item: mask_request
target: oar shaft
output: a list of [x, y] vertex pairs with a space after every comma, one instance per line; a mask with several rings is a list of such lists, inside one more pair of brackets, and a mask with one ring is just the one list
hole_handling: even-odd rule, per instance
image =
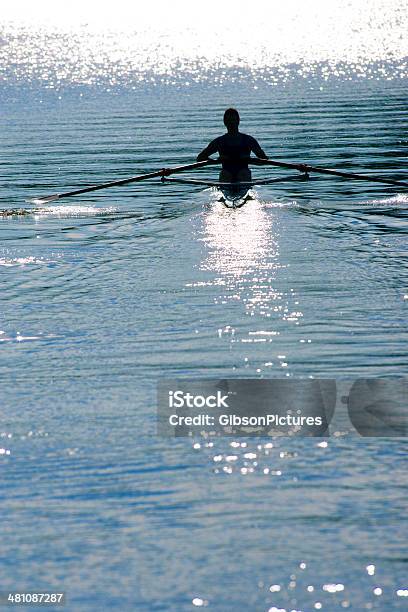
[[196, 169], [211, 164], [219, 163], [218, 160], [205, 160], [203, 161], [181, 166], [169, 168], [164, 168], [158, 171], [135, 176], [128, 178], [78, 189], [68, 192], [58, 194], [59, 198], [72, 196], [111, 187], [118, 186], [150, 179], [162, 176], [167, 176], [187, 170]]
[[390, 179], [383, 179], [379, 177], [375, 177], [368, 175], [363, 175], [354, 173], [350, 173], [332, 169], [328, 169], [320, 167], [311, 166], [307, 164], [296, 164], [265, 159], [266, 160], [261, 159], [257, 160], [250, 160], [257, 165], [268, 165], [293, 169], [294, 168], [300, 171], [309, 172], [338, 176], [345, 178], [349, 178], [357, 180], [363, 180], [404, 187], [408, 187], [408, 183], [402, 181], [398, 181]]

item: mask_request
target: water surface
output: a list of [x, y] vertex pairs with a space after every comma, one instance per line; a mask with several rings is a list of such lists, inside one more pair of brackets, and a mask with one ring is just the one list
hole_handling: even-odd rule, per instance
[[[407, 375], [407, 194], [398, 188], [312, 175], [311, 180], [257, 187], [255, 200], [238, 210], [226, 210], [212, 190], [155, 182], [120, 187], [35, 208], [24, 199], [192, 161], [200, 149], [221, 131], [224, 107], [235, 104], [242, 114], [242, 130], [256, 136], [271, 158], [406, 179], [406, 91], [398, 36], [380, 80], [375, 58], [366, 56], [362, 80], [351, 65], [352, 81], [334, 69], [328, 82], [308, 61], [309, 75], [273, 80], [270, 69], [282, 73], [282, 62], [263, 62], [268, 78], [246, 72], [244, 80], [227, 78], [236, 64], [208, 68], [207, 77], [187, 86], [182, 68], [174, 70], [175, 85], [147, 81], [146, 72], [138, 85], [129, 77], [109, 90], [99, 77], [93, 82], [62, 81], [47, 90], [38, 75], [14, 74], [9, 60], [2, 96], [1, 210], [16, 209], [27, 214], [0, 216], [0, 268], [2, 292], [0, 335], [2, 503], [2, 589], [65, 589], [68, 610], [192, 610], [207, 604], [209, 610], [402, 610], [406, 601], [406, 441], [339, 437], [322, 440], [163, 440], [155, 436], [155, 386], [159, 377], [349, 377]], [[394, 30], [406, 17], [398, 3], [392, 3]], [[256, 168], [253, 175], [283, 177], [291, 172]], [[216, 168], [200, 170], [200, 176], [216, 177]], [[337, 68], [344, 59], [339, 50]]]

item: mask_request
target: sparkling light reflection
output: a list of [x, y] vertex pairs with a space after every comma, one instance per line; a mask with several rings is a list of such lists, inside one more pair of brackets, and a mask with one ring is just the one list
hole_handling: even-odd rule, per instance
[[[280, 302], [282, 295], [273, 288], [273, 281], [276, 270], [282, 267], [278, 258], [279, 254], [276, 230], [273, 226], [273, 216], [268, 214], [266, 209], [261, 202], [254, 200], [234, 212], [217, 202], [204, 216], [204, 240], [208, 248], [206, 259], [201, 264], [202, 269], [216, 273], [215, 285], [219, 286], [221, 292], [217, 300], [220, 304], [230, 301], [241, 302], [249, 316], [258, 313], [268, 315], [272, 304]], [[279, 309], [280, 303], [272, 308]]]
[[38, 82], [50, 88], [58, 88], [68, 84], [101, 84], [108, 86], [166, 83], [186, 86], [207, 81], [214, 85], [246, 78], [252, 82], [273, 83], [317, 77], [324, 82], [332, 78], [403, 78], [407, 76], [408, 31], [408, 12], [405, 0], [368, 0], [363, 4], [341, 0], [311, 0], [306, 3], [294, 0], [283, 3], [260, 0], [255, 7], [243, 4], [237, 11], [236, 3], [231, 0], [221, 3], [209, 0], [204, 7], [180, 0], [169, 3], [159, 0], [153, 4], [143, 4], [120, 0], [115, 3], [73, 0], [66, 6], [46, 0], [34, 3], [7, 0], [2, 6], [3, 25], [0, 30], [0, 74], [9, 82]]
[[213, 300], [218, 305], [230, 304], [239, 321], [243, 315], [248, 317], [247, 323], [234, 326], [235, 316], [231, 316], [229, 324], [218, 330], [219, 338], [226, 338], [231, 345], [236, 343], [248, 345], [249, 351], [244, 358], [244, 367], [249, 366], [254, 354], [250, 349], [260, 348], [255, 359], [257, 364], [256, 373], [260, 373], [266, 368], [277, 367], [282, 369], [286, 376], [290, 376], [290, 356], [281, 350], [280, 336], [284, 337], [288, 325], [298, 325], [303, 314], [292, 288], [288, 288], [285, 281], [285, 270], [286, 264], [279, 251], [279, 217], [272, 211], [283, 204], [265, 203], [255, 199], [238, 210], [226, 209], [220, 202], [214, 202], [210, 209], [203, 213], [202, 240], [206, 245], [205, 254], [200, 266], [203, 271], [212, 273], [213, 278], [204, 285], [214, 287]]

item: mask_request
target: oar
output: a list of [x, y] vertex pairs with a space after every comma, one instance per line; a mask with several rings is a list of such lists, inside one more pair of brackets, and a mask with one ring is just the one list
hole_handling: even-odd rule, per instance
[[118, 186], [154, 178], [167, 176], [187, 170], [196, 169], [207, 165], [220, 163], [219, 160], [210, 159], [177, 167], [165, 168], [153, 172], [135, 176], [128, 178], [110, 182], [87, 187], [67, 192], [54, 194], [38, 198], [27, 200], [30, 202], [37, 205], [42, 205], [64, 198], [78, 195], [115, 186]]
[[318, 173], [338, 176], [352, 179], [369, 181], [404, 187], [408, 188], [408, 183], [406, 182], [389, 179], [384, 179], [374, 176], [351, 173], [319, 167], [311, 166], [307, 164], [295, 164], [286, 162], [282, 162], [266, 159], [251, 158], [250, 162], [256, 165], [269, 165], [279, 167], [295, 169], [305, 173], [314, 172]]

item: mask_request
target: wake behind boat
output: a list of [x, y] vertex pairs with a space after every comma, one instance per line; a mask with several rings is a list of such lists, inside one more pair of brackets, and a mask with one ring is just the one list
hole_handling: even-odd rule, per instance
[[255, 182], [228, 182], [205, 180], [195, 179], [194, 177], [188, 178], [175, 178], [163, 177], [162, 182], [173, 182], [201, 186], [216, 188], [220, 193], [219, 201], [229, 208], [238, 208], [242, 206], [249, 200], [253, 199], [250, 193], [251, 188], [255, 185]]
[[202, 179], [194, 177], [185, 177], [187, 178], [163, 176], [161, 180], [164, 183], [176, 183], [216, 188], [220, 193], [219, 201], [229, 208], [238, 208], [242, 206], [247, 202], [254, 198], [251, 194], [252, 190], [255, 186], [268, 185], [276, 183], [303, 180], [307, 180], [310, 176], [306, 173], [294, 175], [285, 177], [273, 178], [261, 178], [243, 182], [226, 182], [207, 179]]

